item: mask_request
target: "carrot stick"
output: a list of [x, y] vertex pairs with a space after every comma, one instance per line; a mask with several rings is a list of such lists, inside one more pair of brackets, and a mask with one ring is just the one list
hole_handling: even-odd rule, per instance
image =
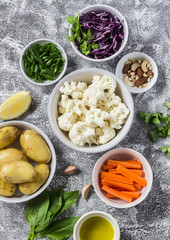
[[116, 198], [116, 196], [107, 192], [107, 195], [105, 195], [109, 198]]
[[105, 185], [118, 188], [131, 191], [135, 191], [135, 189], [133, 185], [122, 183], [116, 182], [109, 179], [102, 179], [101, 181], [101, 185]]
[[113, 165], [103, 165], [103, 170], [112, 169], [117, 167]]
[[[142, 176], [142, 170], [130, 169], [129, 170], [135, 173], [140, 176]], [[109, 169], [109, 173], [119, 174], [121, 173], [118, 173], [116, 169]]]
[[119, 164], [117, 168], [117, 172], [121, 173], [124, 177], [125, 176], [133, 181], [134, 181], [139, 184], [143, 186], [146, 186], [147, 182], [147, 180], [137, 175], [131, 171], [129, 170], [125, 167]]
[[142, 186], [141, 185], [137, 183], [133, 183], [134, 187], [138, 190], [141, 190], [142, 188]]
[[133, 192], [129, 191], [122, 191], [120, 192], [125, 193], [133, 197], [134, 198], [139, 198], [140, 194], [140, 192], [138, 191]]
[[129, 184], [133, 184], [133, 181], [123, 176], [114, 174], [112, 173], [110, 173], [102, 171], [101, 174], [101, 178], [110, 179], [115, 181], [118, 182]]
[[133, 201], [132, 200], [132, 196], [130, 196], [124, 193], [118, 191], [105, 185], [101, 187], [103, 188], [102, 189], [108, 193], [112, 194], [117, 197], [129, 202]]
[[[142, 170], [134, 169], [128, 169], [131, 171], [135, 173], [139, 176], [142, 176], [143, 172]], [[109, 169], [109, 173], [119, 174], [121, 174], [117, 172], [116, 168], [112, 169]]]
[[[122, 191], [120, 192], [125, 193], [133, 197], [134, 198], [139, 198], [140, 194], [140, 192], [138, 191], [133, 192], [129, 191]], [[109, 193], [107, 193], [107, 197], [111, 198], [115, 198], [116, 196]]]
[[128, 168], [137, 169], [141, 169], [142, 164], [140, 163], [142, 162], [133, 161], [135, 160], [124, 161], [110, 160], [108, 160], [108, 165], [112, 165], [117, 166], [120, 164], [125, 167]]

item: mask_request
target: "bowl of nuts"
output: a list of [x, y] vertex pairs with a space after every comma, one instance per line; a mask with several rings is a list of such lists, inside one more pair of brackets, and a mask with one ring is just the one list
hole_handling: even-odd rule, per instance
[[149, 56], [148, 55], [141, 52], [133, 52], [126, 55], [122, 58], [120, 60], [117, 65], [116, 70], [116, 76], [124, 82], [128, 88], [130, 92], [135, 93], [140, 93], [148, 90], [156, 83], [158, 76], [158, 71], [157, 66], [154, 60]]

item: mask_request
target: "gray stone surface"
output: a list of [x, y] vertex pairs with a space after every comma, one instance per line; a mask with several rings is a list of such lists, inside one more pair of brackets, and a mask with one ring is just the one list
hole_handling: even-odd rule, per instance
[[[78, 204], [64, 214], [66, 215], [81, 215], [92, 210], [101, 210], [109, 213], [116, 218], [120, 226], [122, 240], [166, 240], [170, 239], [170, 170], [166, 156], [158, 150], [159, 146], [169, 144], [169, 139], [161, 140], [154, 144], [149, 141], [147, 135], [148, 129], [137, 119], [137, 113], [139, 110], [150, 111], [154, 111], [161, 108], [166, 101], [169, 101], [170, 85], [170, 66], [169, 62], [170, 56], [170, 26], [170, 1], [166, 0], [147, 0], [149, 1], [135, 0], [130, 1], [124, 0], [119, 1], [113, 0], [100, 1], [90, 0], [69, 1], [65, 0], [0, 0], [0, 19], [1, 23], [0, 30], [0, 58], [1, 62], [0, 67], [0, 103], [13, 93], [22, 90], [30, 90], [33, 101], [31, 106], [27, 113], [20, 117], [19, 120], [24, 120], [37, 125], [40, 128], [46, 133], [54, 144], [57, 156], [57, 168], [55, 176], [48, 188], [54, 188], [58, 186], [64, 186], [66, 190], [70, 190], [81, 189], [84, 185], [91, 182], [92, 169], [95, 163], [102, 153], [96, 154], [86, 154], [73, 151], [65, 146], [56, 138], [51, 129], [49, 123], [46, 110], [50, 94], [54, 86], [46, 87], [35, 86], [27, 82], [22, 75], [19, 66], [19, 58], [22, 50], [26, 44], [33, 40], [40, 38], [50, 38], [60, 43], [65, 49], [68, 56], [68, 66], [67, 73], [81, 68], [85, 66], [102, 68], [114, 72], [118, 60], [125, 54], [135, 50], [145, 52], [155, 59], [159, 70], [159, 76], [158, 81], [154, 87], [145, 93], [133, 96], [135, 104], [135, 115], [133, 125], [130, 131], [126, 137], [117, 147], [128, 147], [138, 151], [144, 155], [148, 160], [152, 168], [154, 176], [153, 187], [147, 199], [137, 206], [129, 209], [116, 209], [108, 206], [99, 199], [93, 190], [87, 202], [80, 198]], [[108, 62], [95, 64], [84, 60], [77, 56], [65, 37], [68, 32], [68, 25], [66, 22], [66, 17], [77, 12], [88, 5], [99, 3], [111, 5], [122, 12], [126, 18], [129, 26], [129, 40], [124, 50], [119, 57]], [[29, 226], [25, 220], [24, 215], [26, 204], [9, 204], [0, 202], [0, 240], [25, 240], [29, 232]], [[70, 164], [76, 164], [80, 170], [79, 174], [68, 177], [60, 175], [61, 169]]]

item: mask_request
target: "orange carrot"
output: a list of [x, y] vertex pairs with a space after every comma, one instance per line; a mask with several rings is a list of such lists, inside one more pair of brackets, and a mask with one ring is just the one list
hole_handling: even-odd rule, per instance
[[101, 178], [115, 180], [113, 181], [129, 184], [133, 184], [133, 181], [123, 176], [114, 174], [112, 173], [110, 173], [102, 171], [101, 174]]
[[128, 168], [137, 169], [141, 169], [142, 164], [140, 163], [142, 162], [138, 162], [134, 160], [124, 161], [110, 160], [108, 160], [108, 165], [112, 165], [117, 166], [120, 164], [125, 167]]
[[119, 164], [117, 168], [117, 172], [122, 174], [124, 176], [139, 184], [143, 186], [146, 186], [147, 182], [147, 180], [137, 175], [131, 171], [129, 170], [125, 167]]
[[135, 199], [139, 198], [140, 194], [140, 192], [138, 191], [133, 192], [129, 191], [122, 191], [120, 192], [125, 193], [133, 197], [133, 198], [137, 198]]
[[143, 187], [139, 184], [134, 182], [133, 184], [134, 186], [137, 190], [141, 190], [142, 188]]
[[131, 191], [135, 191], [135, 189], [133, 185], [122, 183], [113, 181], [109, 179], [101, 179], [101, 185], [105, 185], [118, 188]]
[[[142, 170], [130, 169], [129, 170], [135, 173], [140, 176], [142, 176]], [[119, 173], [118, 173], [116, 169], [109, 169], [109, 172], [112, 173], [117, 174], [121, 174]]]
[[107, 195], [105, 195], [109, 198], [116, 198], [116, 196], [107, 192]]
[[117, 167], [113, 165], [103, 165], [103, 170], [112, 169]]
[[[129, 191], [122, 191], [120, 192], [125, 193], [133, 197], [134, 198], [139, 198], [140, 194], [140, 192], [138, 191], [133, 192]], [[115, 198], [116, 196], [109, 193], [107, 193], [107, 197], [111, 198]]]
[[101, 187], [103, 188], [102, 189], [108, 193], [112, 194], [113, 195], [126, 201], [131, 202], [132, 200], [132, 196], [130, 196], [124, 193], [118, 191], [105, 185]]

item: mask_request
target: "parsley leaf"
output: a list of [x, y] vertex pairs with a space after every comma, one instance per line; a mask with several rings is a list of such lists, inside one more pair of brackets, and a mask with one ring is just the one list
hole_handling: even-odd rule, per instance
[[170, 145], [167, 146], [158, 148], [163, 152], [166, 152], [168, 158], [170, 158]]

